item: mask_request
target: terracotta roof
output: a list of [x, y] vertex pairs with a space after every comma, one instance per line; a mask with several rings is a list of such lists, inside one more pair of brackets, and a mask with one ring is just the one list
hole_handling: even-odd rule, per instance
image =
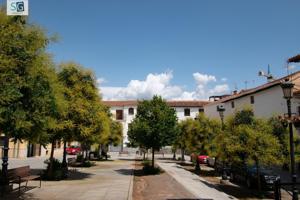
[[192, 101], [167, 101], [167, 104], [171, 107], [201, 107], [210, 102], [206, 101], [198, 101], [194, 100]]
[[102, 101], [104, 105], [111, 107], [117, 107], [132, 106], [137, 106], [138, 102], [137, 100], [125, 100], [127, 101], [123, 100], [125, 101]]
[[[198, 101], [194, 100], [192, 101], [167, 101], [167, 104], [171, 107], [201, 107], [206, 104], [210, 102], [206, 101]], [[137, 100], [126, 100], [124, 101], [103, 101], [103, 104], [110, 107], [116, 107], [133, 106], [137, 106], [138, 102]]]
[[[221, 99], [217, 101], [209, 103], [210, 105], [213, 104], [217, 104], [226, 102], [243, 97], [244, 96], [256, 93], [263, 90], [273, 87], [278, 85], [283, 81], [288, 78], [293, 82], [300, 78], [300, 71], [298, 71], [294, 73], [289, 75], [275, 80], [259, 86], [251, 89], [243, 90], [240, 92], [227, 97]], [[295, 84], [294, 91], [295, 92], [300, 90], [300, 86], [299, 84]]]

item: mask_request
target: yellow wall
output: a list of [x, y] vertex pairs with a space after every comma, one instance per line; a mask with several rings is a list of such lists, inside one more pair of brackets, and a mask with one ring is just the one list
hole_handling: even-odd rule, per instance
[[[28, 141], [23, 140], [22, 142], [18, 141], [15, 144], [14, 142], [10, 140], [9, 145], [9, 152], [8, 154], [9, 158], [27, 158], [27, 155]], [[44, 157], [48, 157], [50, 156], [51, 146], [53, 145], [49, 144], [48, 144], [45, 149], [43, 146], [41, 148], [39, 144], [36, 144], [33, 151], [33, 157], [39, 157], [39, 156]], [[63, 145], [61, 142], [60, 148], [55, 148], [54, 151], [54, 155], [55, 157], [59, 157], [63, 155]], [[2, 146], [0, 146], [0, 158], [2, 158], [3, 153]]]

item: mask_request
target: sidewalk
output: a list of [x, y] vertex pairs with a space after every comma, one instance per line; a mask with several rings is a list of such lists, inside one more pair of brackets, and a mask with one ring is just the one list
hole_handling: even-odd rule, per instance
[[123, 157], [125, 158], [116, 159], [112, 161], [106, 161], [96, 162], [96, 166], [88, 168], [81, 168], [75, 172], [71, 172], [70, 176], [67, 180], [57, 181], [43, 181], [41, 188], [36, 187], [39, 183], [36, 181], [30, 181], [28, 185], [30, 189], [19, 198], [7, 195], [4, 199], [10, 200], [15, 199], [22, 199], [29, 200], [33, 199], [38, 200], [79, 200], [83, 199], [94, 200], [131, 200], [132, 198], [133, 175], [134, 161], [134, 157]]
[[209, 183], [204, 179], [190, 172], [185, 170], [179, 165], [175, 163], [167, 161], [159, 160], [155, 161], [159, 167], [160, 167], [169, 174], [177, 181], [196, 197], [200, 199], [213, 200], [228, 200], [237, 199], [217, 189], [211, 184]]

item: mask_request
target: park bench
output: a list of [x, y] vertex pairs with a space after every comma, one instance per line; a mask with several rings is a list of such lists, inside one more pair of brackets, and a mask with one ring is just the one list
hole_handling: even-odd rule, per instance
[[19, 191], [20, 193], [21, 184], [22, 182], [26, 182], [26, 189], [27, 187], [28, 181], [33, 180], [39, 178], [40, 180], [40, 188], [41, 186], [41, 175], [31, 175], [30, 172], [30, 167], [28, 166], [23, 166], [25, 167], [21, 167], [10, 169], [8, 169], [8, 178], [9, 184], [19, 184]]
[[76, 167], [80, 167], [81, 163], [79, 161], [78, 163], [75, 157], [70, 157], [72, 158], [67, 158], [68, 166], [69, 167], [71, 171], [76, 172], [77, 171]]

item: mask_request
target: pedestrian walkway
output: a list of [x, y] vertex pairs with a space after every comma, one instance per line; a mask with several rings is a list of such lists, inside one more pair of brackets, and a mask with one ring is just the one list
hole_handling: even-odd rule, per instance
[[[57, 181], [42, 181], [42, 188], [34, 187], [22, 195], [21, 199], [50, 200], [80, 200], [84, 199], [93, 200], [131, 200], [132, 196], [133, 175], [134, 163], [134, 159], [129, 157], [127, 158], [122, 158], [111, 161], [105, 161], [97, 162], [95, 166], [88, 168], [81, 168], [76, 172], [71, 172], [70, 176], [67, 180]], [[28, 184], [30, 186], [37, 186], [38, 182], [33, 181]], [[6, 199], [15, 199], [10, 196], [7, 196]]]
[[184, 169], [179, 165], [173, 162], [167, 161], [159, 160], [155, 163], [165, 171], [169, 174], [177, 181], [183, 185], [187, 190], [193, 194], [196, 198], [208, 200], [228, 200], [237, 199], [219, 190], [211, 184], [204, 179]]

